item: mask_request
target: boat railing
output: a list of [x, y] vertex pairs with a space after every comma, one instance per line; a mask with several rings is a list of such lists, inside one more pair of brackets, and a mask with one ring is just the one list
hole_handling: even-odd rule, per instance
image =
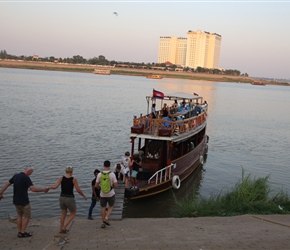
[[[140, 117], [135, 117], [133, 120], [133, 126], [130, 132], [140, 134], [145, 134], [157, 136], [170, 136], [174, 135], [177, 136], [184, 133], [194, 130], [199, 126], [205, 122], [207, 118], [207, 112], [205, 109], [201, 114], [180, 120], [172, 120], [170, 119], [166, 120], [163, 118], [153, 118], [149, 115], [144, 116]], [[174, 114], [172, 117], [174, 118]]]
[[175, 164], [171, 164], [169, 165], [164, 168], [159, 170], [153, 174], [150, 178], [149, 180], [148, 178], [148, 186], [155, 177], [155, 183], [156, 185], [162, 182], [169, 180], [171, 177], [172, 168], [174, 165]]

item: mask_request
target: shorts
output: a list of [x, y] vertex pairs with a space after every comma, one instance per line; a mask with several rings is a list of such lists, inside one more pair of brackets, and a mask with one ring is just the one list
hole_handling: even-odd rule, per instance
[[31, 216], [31, 208], [30, 204], [28, 204], [24, 206], [15, 205], [17, 213], [18, 216], [21, 217], [30, 218]]
[[110, 197], [100, 197], [100, 206], [102, 207], [106, 207], [107, 203], [108, 203], [110, 207], [113, 206], [114, 206], [115, 200], [115, 195], [114, 195]]
[[134, 170], [132, 170], [132, 172], [131, 176], [134, 178], [136, 178], [138, 173], [138, 171]]
[[66, 197], [60, 196], [59, 199], [59, 204], [61, 209], [64, 210], [69, 209], [70, 212], [76, 211], [76, 203], [74, 197]]
[[130, 172], [129, 168], [125, 168], [123, 171], [123, 175], [127, 178], [130, 178]]

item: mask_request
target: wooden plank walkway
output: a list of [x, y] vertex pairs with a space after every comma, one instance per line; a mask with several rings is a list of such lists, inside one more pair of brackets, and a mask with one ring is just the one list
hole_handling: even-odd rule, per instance
[[123, 209], [124, 201], [125, 189], [125, 185], [122, 181], [118, 181], [118, 187], [119, 188], [115, 189], [115, 194], [116, 198], [114, 207], [112, 212], [110, 216], [110, 219], [119, 220], [121, 220], [123, 216]]

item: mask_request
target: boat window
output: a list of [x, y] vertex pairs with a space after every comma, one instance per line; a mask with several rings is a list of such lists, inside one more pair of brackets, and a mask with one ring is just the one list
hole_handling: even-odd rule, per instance
[[162, 142], [160, 141], [153, 140], [149, 140], [147, 144], [146, 151], [146, 158], [157, 159], [158, 159], [160, 155], [160, 151], [162, 144]]

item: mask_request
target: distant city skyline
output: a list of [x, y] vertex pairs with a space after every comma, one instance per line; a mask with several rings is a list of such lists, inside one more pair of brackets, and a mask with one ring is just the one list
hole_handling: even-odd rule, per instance
[[1, 14], [0, 19], [0, 50], [6, 50], [8, 54], [29, 56], [37, 54], [41, 57], [51, 56], [64, 58], [79, 55], [85, 58], [91, 58], [103, 55], [109, 60], [128, 62], [147, 63], [158, 63], [158, 55], [159, 37], [168, 35], [179, 37], [184, 36], [184, 31], [193, 30], [212, 31], [222, 35], [222, 42], [220, 54], [220, 68], [238, 70], [242, 73], [246, 73], [253, 77], [264, 77], [282, 79], [290, 79], [289, 67], [290, 63], [290, 37], [288, 25], [290, 21], [290, 1], [216, 1], [142, 1], [79, 1], [75, 2], [51, 0], [13, 1], [0, 1]]
[[199, 67], [211, 69], [220, 69], [219, 65], [220, 61], [220, 50], [222, 37], [215, 33], [207, 32], [203, 32], [199, 30], [193, 31], [187, 31], [187, 38], [183, 37], [171, 37], [173, 36], [160, 37], [159, 43], [158, 58], [158, 63], [162, 63], [169, 62], [183, 67], [187, 67], [195, 69]]

